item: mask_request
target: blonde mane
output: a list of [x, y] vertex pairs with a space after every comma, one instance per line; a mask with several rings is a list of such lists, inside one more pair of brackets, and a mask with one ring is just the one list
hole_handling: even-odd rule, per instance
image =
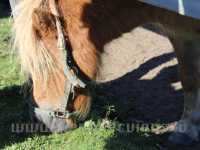
[[54, 60], [51, 56], [48, 50], [43, 44], [41, 40], [36, 34], [33, 29], [33, 23], [32, 16], [34, 9], [39, 7], [43, 3], [48, 1], [46, 0], [23, 0], [16, 6], [15, 10], [20, 10], [20, 13], [14, 18], [13, 29], [13, 46], [16, 51], [17, 49], [17, 53], [21, 62], [21, 66], [23, 71], [27, 77], [30, 76], [34, 79], [34, 77], [38, 76], [45, 80], [46, 81], [48, 77], [49, 72], [53, 72], [53, 69], [54, 71], [56, 66]]

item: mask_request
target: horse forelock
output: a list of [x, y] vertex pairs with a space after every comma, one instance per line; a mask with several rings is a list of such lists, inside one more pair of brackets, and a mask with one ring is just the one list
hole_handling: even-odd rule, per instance
[[19, 15], [15, 17], [13, 25], [13, 48], [16, 50], [20, 60], [22, 69], [25, 74], [32, 77], [32, 79], [40, 77], [44, 81], [46, 81], [48, 77], [49, 73], [53, 73], [56, 67], [56, 64], [54, 59], [47, 48], [46, 47], [40, 37], [35, 31], [33, 26], [34, 22], [33, 18], [33, 14], [36, 8], [38, 8], [47, 5], [48, 0], [23, 0], [16, 6], [16, 10], [20, 10], [20, 11]]

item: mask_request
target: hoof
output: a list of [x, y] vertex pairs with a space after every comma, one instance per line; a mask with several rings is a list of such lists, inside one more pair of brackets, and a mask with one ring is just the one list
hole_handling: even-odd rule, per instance
[[175, 145], [179, 145], [188, 146], [193, 145], [197, 143], [197, 141], [193, 139], [186, 134], [182, 133], [175, 132], [171, 134], [168, 139], [169, 142]]

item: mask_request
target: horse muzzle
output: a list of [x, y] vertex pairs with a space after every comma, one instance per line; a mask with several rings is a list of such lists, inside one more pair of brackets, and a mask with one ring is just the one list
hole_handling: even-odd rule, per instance
[[76, 128], [76, 125], [74, 121], [75, 120], [74, 117], [76, 113], [75, 112], [69, 113], [67, 110], [66, 112], [56, 111], [46, 110], [38, 108], [34, 108], [34, 114], [30, 114], [34, 116], [35, 120], [36, 120], [45, 125], [45, 130], [38, 132], [47, 132], [60, 133], [65, 132], [72, 129]]

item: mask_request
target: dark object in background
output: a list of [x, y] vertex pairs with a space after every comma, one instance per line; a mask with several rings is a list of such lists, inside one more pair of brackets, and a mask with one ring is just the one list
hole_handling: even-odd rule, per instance
[[0, 18], [5, 17], [9, 17], [11, 14], [11, 12], [9, 0], [0, 0]]
[[3, 5], [10, 8], [9, 0], [1, 0], [0, 5]]
[[[11, 9], [13, 11], [16, 5], [20, 0], [0, 0], [0, 17], [5, 17], [6, 15], [6, 17], [11, 15]], [[16, 16], [18, 12], [15, 11], [15, 15], [14, 13], [13, 16]]]

